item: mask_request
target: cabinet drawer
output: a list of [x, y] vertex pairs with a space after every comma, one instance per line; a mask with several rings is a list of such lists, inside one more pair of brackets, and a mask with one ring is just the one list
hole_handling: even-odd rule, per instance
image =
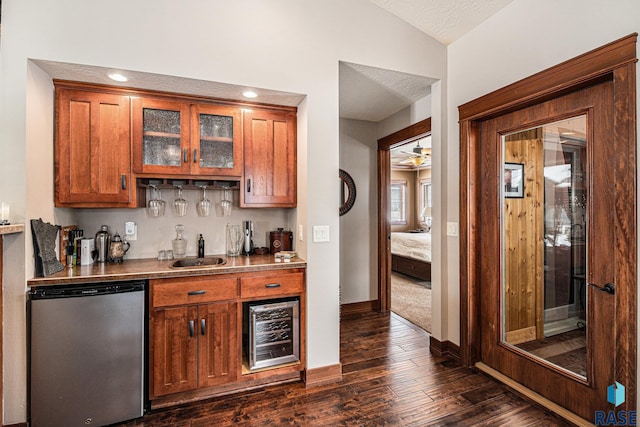
[[299, 273], [288, 273], [248, 277], [241, 278], [241, 298], [262, 297], [269, 297], [287, 294], [302, 293], [304, 288], [304, 276], [302, 272]]
[[178, 279], [160, 279], [151, 281], [152, 289], [152, 308], [157, 307], [210, 302], [216, 301], [236, 299], [238, 295], [238, 289], [237, 278], [221, 278], [217, 279], [207, 278], [180, 278]]

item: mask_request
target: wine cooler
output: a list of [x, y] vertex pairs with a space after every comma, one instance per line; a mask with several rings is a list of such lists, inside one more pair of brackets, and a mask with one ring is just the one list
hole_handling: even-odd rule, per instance
[[297, 299], [261, 301], [249, 303], [244, 303], [244, 325], [243, 344], [249, 370], [255, 370], [299, 361], [299, 300]]

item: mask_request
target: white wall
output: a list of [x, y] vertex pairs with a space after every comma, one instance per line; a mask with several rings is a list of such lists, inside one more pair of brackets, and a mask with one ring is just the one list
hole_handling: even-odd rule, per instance
[[[299, 121], [299, 163], [303, 165], [299, 179], [299, 207], [295, 213], [286, 215], [286, 221], [303, 225], [306, 245], [303, 249], [308, 263], [308, 368], [315, 368], [339, 363], [339, 229], [337, 176], [339, 167], [338, 64], [340, 60], [441, 79], [445, 79], [445, 47], [367, 1], [257, 0], [183, 2], [176, 0], [89, 2], [81, 0], [44, 1], [40, 0], [3, 1], [0, 58], [0, 131], [3, 153], [0, 163], [0, 199], [10, 201], [15, 221], [42, 217], [44, 221], [68, 223], [76, 218], [74, 212], [53, 209], [53, 179], [49, 165], [52, 160], [52, 118], [50, 114], [51, 85], [39, 70], [28, 70], [30, 58], [118, 68], [300, 93], [307, 95]], [[4, 272], [5, 301], [4, 324], [4, 425], [26, 421], [26, 354], [24, 293], [26, 280], [33, 275], [24, 262], [32, 258], [29, 231], [12, 239], [4, 251], [5, 260], [9, 259]], [[330, 225], [332, 242], [311, 244], [308, 238], [311, 225]], [[117, 213], [112, 220], [114, 226], [130, 215]], [[86, 212], [81, 219], [91, 227], [106, 220], [100, 219], [91, 224]], [[154, 253], [158, 247], [143, 250]]]
[[[432, 95], [428, 95], [404, 109], [377, 123], [358, 120], [340, 119], [340, 167], [348, 172], [356, 182], [357, 196], [355, 205], [348, 213], [340, 218], [340, 272], [341, 304], [374, 300], [378, 298], [378, 240], [377, 226], [378, 222], [377, 169], [377, 140], [431, 116]], [[415, 228], [412, 221], [406, 228]]]
[[[448, 134], [446, 187], [447, 199], [446, 221], [459, 221], [458, 188], [459, 184], [458, 173], [454, 166], [459, 164], [459, 135], [457, 106], [497, 89], [632, 33], [640, 31], [640, 3], [636, 0], [618, 0], [614, 2], [604, 2], [600, 0], [565, 0], [560, 2], [551, 0], [516, 0], [472, 31], [449, 46], [448, 53]], [[452, 296], [448, 301], [449, 336], [459, 343], [459, 330], [454, 330], [454, 319], [459, 318], [459, 298]], [[447, 273], [456, 276], [459, 271], [459, 257], [452, 246]]]
[[377, 190], [377, 124], [372, 122], [344, 119], [340, 119], [340, 165], [354, 180], [356, 187], [356, 200], [352, 209], [340, 218], [340, 275], [341, 303], [344, 304], [377, 299], [378, 242], [377, 225], [378, 221]]

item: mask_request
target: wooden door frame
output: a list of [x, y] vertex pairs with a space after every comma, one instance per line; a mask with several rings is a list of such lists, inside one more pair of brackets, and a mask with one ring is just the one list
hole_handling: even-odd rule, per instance
[[481, 360], [480, 259], [480, 212], [480, 148], [479, 122], [563, 95], [604, 79], [611, 79], [614, 83], [613, 95], [614, 111], [613, 145], [616, 187], [628, 189], [624, 196], [615, 200], [615, 228], [625, 232], [626, 239], [616, 241], [616, 260], [623, 256], [633, 261], [626, 263], [616, 263], [616, 332], [617, 346], [612, 351], [615, 358], [615, 379], [627, 387], [626, 410], [636, 410], [637, 282], [636, 191], [636, 52], [637, 32], [459, 106], [460, 144], [460, 287], [461, 363], [470, 366]]
[[391, 308], [391, 290], [390, 281], [391, 263], [390, 240], [390, 203], [391, 167], [390, 150], [397, 147], [414, 141], [431, 133], [431, 118], [427, 118], [408, 127], [393, 133], [378, 140], [378, 148], [377, 152], [378, 164], [378, 264], [378, 306], [380, 312], [388, 312]]

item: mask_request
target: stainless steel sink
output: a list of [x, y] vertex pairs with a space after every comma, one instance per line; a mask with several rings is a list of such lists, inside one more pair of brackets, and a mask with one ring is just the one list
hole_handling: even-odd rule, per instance
[[216, 257], [207, 257], [205, 258], [197, 258], [181, 259], [174, 262], [170, 267], [179, 268], [192, 268], [214, 266], [218, 266], [226, 264], [226, 260], [224, 258]]

